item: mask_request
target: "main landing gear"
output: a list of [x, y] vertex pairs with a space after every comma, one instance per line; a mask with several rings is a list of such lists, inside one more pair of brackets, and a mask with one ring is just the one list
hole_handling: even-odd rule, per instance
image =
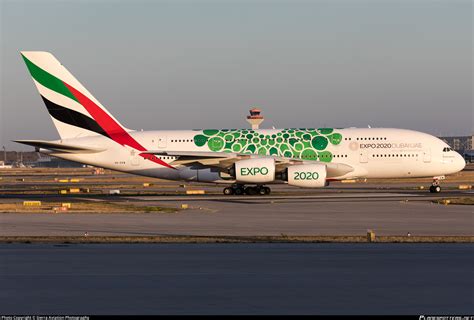
[[439, 181], [439, 179], [438, 178], [434, 178], [432, 184], [429, 189], [431, 193], [440, 193], [441, 191], [441, 187]]
[[254, 186], [249, 186], [245, 187], [244, 185], [240, 185], [236, 184], [229, 187], [224, 188], [223, 191], [224, 195], [241, 195], [245, 194], [250, 195], [267, 195], [271, 193], [271, 189], [268, 187], [260, 185]]

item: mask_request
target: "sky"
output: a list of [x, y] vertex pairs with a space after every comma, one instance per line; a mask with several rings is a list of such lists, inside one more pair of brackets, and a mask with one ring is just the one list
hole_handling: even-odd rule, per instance
[[59, 137], [19, 54], [20, 50], [51, 51], [85, 87], [126, 127], [143, 130], [248, 127], [245, 118], [251, 105], [261, 107], [266, 120], [261, 127], [389, 127], [413, 129], [437, 135], [467, 135], [473, 133], [473, 3], [469, 0], [391, 0], [262, 1], [86, 1], [0, 0], [0, 146], [18, 150], [28, 148], [12, 143], [12, 139], [38, 139], [53, 140]]

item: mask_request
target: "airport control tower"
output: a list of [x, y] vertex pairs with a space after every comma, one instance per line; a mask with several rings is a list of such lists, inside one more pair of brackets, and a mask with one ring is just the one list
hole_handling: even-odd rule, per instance
[[259, 125], [264, 121], [264, 117], [261, 114], [261, 110], [255, 107], [253, 107], [253, 108], [249, 110], [250, 114], [251, 115], [247, 116], [247, 122], [251, 124], [252, 129], [255, 130], [259, 129]]

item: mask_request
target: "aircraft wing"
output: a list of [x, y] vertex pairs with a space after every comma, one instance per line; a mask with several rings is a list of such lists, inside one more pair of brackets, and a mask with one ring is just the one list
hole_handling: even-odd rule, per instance
[[148, 151], [142, 153], [146, 154], [172, 156], [177, 157], [177, 160], [173, 161], [173, 164], [180, 165], [185, 165], [200, 164], [205, 166], [209, 166], [218, 167], [224, 169], [229, 167], [237, 161], [250, 158], [250, 155], [246, 154], [231, 153], [221, 152], [211, 152], [189, 151]]
[[84, 146], [54, 142], [39, 140], [12, 140], [15, 142], [35, 147], [36, 150], [39, 151], [39, 149], [46, 149], [58, 153], [97, 153], [103, 151], [107, 149], [101, 148], [96, 148], [88, 146]]
[[293, 165], [304, 164], [318, 163], [326, 165], [328, 178], [334, 178], [342, 176], [350, 172], [355, 171], [353, 167], [349, 165], [341, 163], [330, 163], [315, 161], [307, 161], [299, 159], [295, 159], [275, 156], [248, 154], [221, 152], [211, 152], [189, 151], [147, 151], [148, 154], [171, 156], [177, 157], [177, 160], [173, 161], [173, 164], [179, 165], [185, 165], [189, 166], [198, 164], [204, 166], [216, 167], [222, 170], [230, 168], [236, 161], [253, 158], [273, 158], [275, 161], [276, 172], [282, 172], [288, 167]]

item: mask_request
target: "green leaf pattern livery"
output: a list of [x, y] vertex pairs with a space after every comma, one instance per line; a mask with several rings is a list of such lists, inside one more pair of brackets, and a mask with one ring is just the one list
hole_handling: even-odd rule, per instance
[[342, 134], [335, 132], [333, 128], [303, 129], [284, 129], [280, 131], [272, 131], [272, 134], [265, 134], [263, 130], [257, 131], [249, 129], [207, 129], [194, 136], [194, 142], [196, 146], [201, 147], [207, 146], [211, 151], [218, 152], [231, 152], [247, 154], [272, 155], [289, 158], [298, 158], [308, 160], [316, 160], [326, 162], [331, 162], [333, 156], [331, 152], [325, 149], [330, 145], [338, 145], [342, 140]]

